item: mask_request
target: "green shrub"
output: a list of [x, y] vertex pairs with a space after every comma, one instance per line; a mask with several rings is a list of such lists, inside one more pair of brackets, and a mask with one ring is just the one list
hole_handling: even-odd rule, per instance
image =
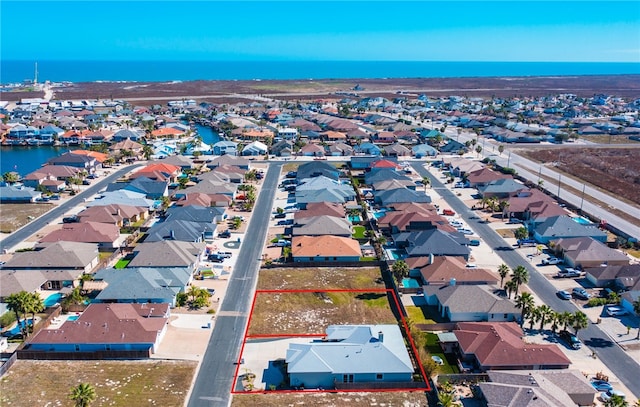
[[16, 322], [16, 316], [14, 312], [12, 311], [8, 311], [1, 315], [0, 316], [0, 327], [4, 328], [9, 326]]

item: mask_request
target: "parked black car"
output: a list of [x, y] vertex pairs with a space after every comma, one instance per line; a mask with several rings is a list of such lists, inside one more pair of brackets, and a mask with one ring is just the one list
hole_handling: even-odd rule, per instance
[[218, 263], [222, 263], [224, 261], [224, 257], [217, 254], [212, 254], [208, 256], [208, 260], [212, 262]]
[[225, 230], [225, 231], [218, 234], [218, 237], [223, 238], [230, 238], [231, 236], [231, 232], [229, 230]]
[[62, 219], [63, 223], [74, 223], [79, 222], [79, 219], [77, 215], [70, 215], [72, 216], [65, 217]]

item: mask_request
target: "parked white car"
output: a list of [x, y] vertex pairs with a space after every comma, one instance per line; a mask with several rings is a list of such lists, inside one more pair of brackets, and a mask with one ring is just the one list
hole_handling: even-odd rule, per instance
[[626, 315], [629, 313], [624, 308], [617, 306], [609, 306], [607, 307], [606, 308], [606, 314], [609, 316], [621, 316]]
[[544, 259], [543, 258], [542, 263], [544, 265], [557, 265], [563, 263], [563, 260], [555, 257], [548, 257]]

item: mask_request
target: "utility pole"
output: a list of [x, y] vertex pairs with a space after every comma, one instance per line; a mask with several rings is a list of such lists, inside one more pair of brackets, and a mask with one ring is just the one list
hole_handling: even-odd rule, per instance
[[511, 151], [509, 151], [508, 161], [507, 166], [507, 168], [510, 168], [510, 163]]
[[582, 216], [582, 211], [584, 199], [586, 184], [583, 184], [582, 194], [580, 208], [580, 213]]
[[558, 190], [557, 197], [560, 198], [561, 182], [561, 174], [559, 174], [558, 183]]

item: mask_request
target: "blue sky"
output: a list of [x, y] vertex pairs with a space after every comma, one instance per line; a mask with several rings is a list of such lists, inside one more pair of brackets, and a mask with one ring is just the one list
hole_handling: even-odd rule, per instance
[[5, 60], [354, 60], [427, 61], [556, 61], [579, 62], [640, 62], [640, 1], [449, 1], [204, 1], [58, 1], [2, 0], [0, 7], [0, 57]]

